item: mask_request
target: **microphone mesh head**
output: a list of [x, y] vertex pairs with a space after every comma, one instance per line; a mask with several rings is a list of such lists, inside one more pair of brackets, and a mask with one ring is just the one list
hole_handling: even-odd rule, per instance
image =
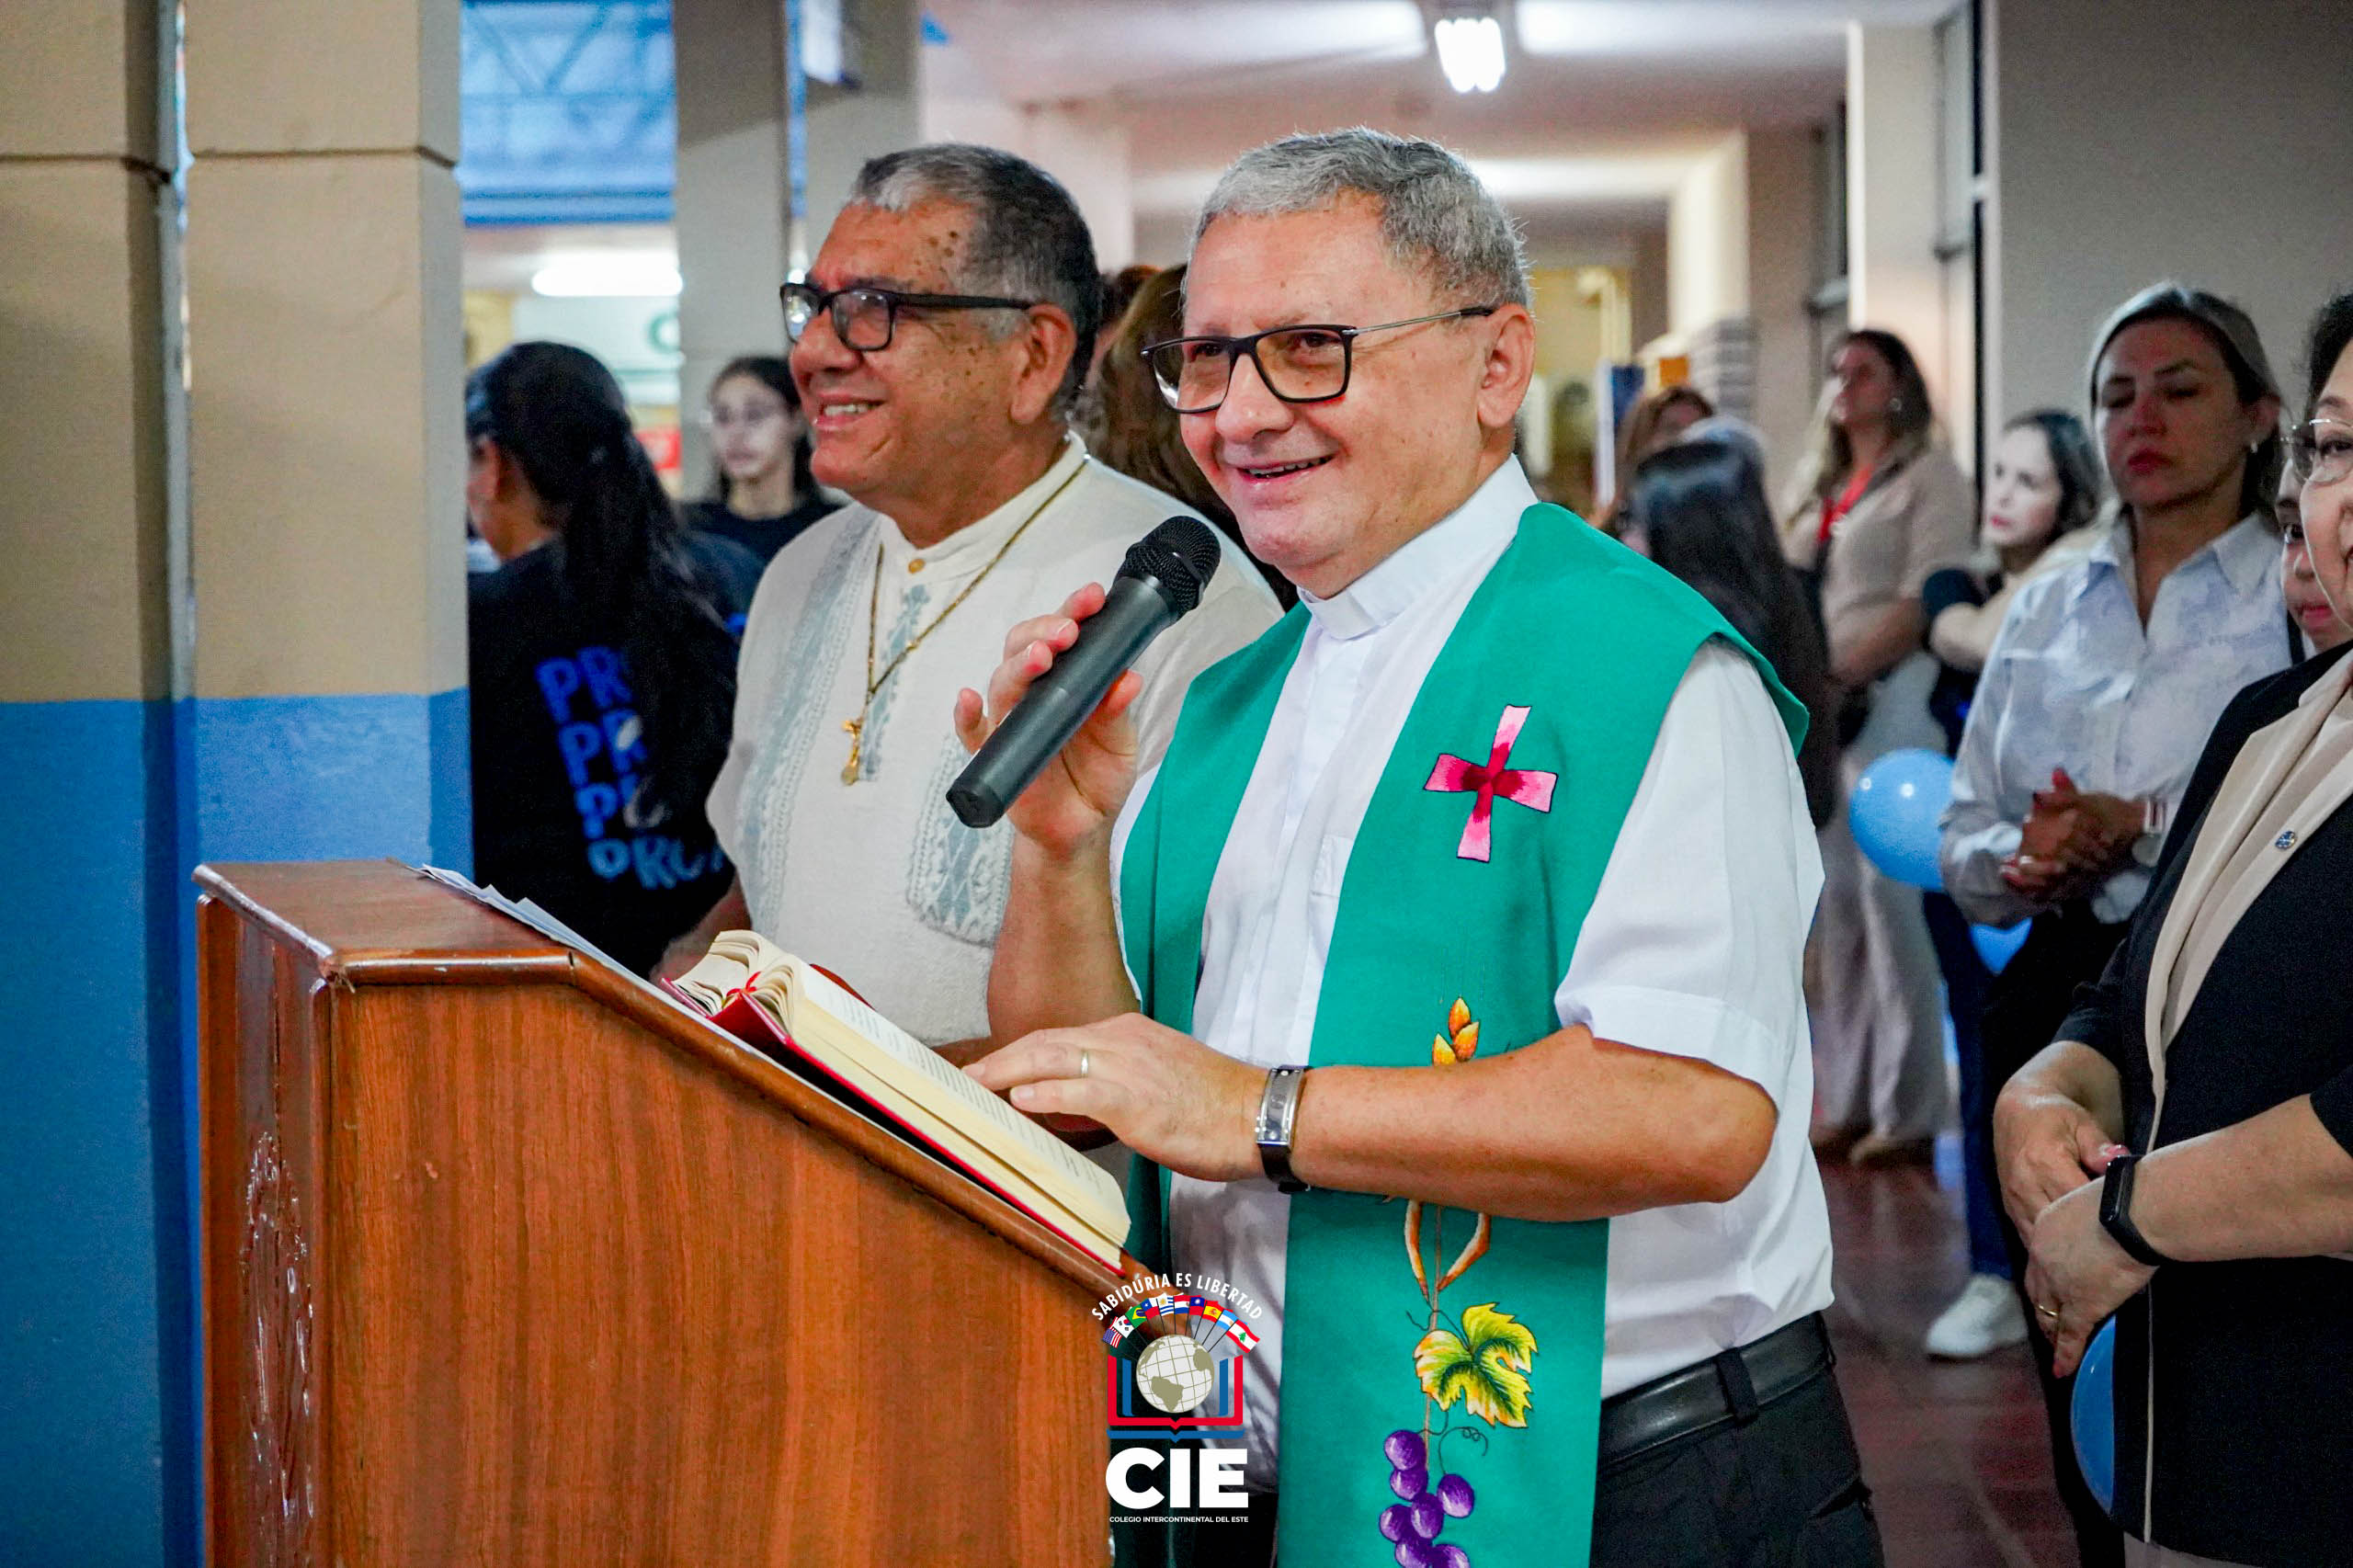
[[1219, 565], [1221, 551], [1217, 537], [1210, 527], [1196, 517], [1180, 516], [1168, 518], [1130, 548], [1118, 576], [1153, 580], [1161, 585], [1179, 617], [1197, 607], [1202, 591]]

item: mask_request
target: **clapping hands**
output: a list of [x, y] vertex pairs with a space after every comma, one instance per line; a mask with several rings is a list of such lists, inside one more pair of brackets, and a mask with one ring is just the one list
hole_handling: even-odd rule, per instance
[[2063, 768], [2053, 769], [2050, 790], [2035, 792], [2018, 851], [2002, 863], [2001, 875], [2013, 889], [2038, 904], [2048, 908], [2089, 892], [2130, 858], [2133, 846], [2143, 831], [2144, 812], [2142, 803], [2109, 794], [2080, 791]]

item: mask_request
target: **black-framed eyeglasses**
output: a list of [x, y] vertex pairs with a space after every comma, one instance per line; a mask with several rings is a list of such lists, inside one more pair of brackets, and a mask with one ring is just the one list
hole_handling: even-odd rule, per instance
[[863, 352], [880, 351], [891, 346], [899, 312], [904, 309], [931, 310], [1031, 309], [1040, 301], [990, 296], [914, 292], [863, 286], [828, 291], [798, 282], [781, 285], [779, 293], [789, 341], [797, 342], [821, 312], [829, 312], [835, 335], [847, 347]]
[[1289, 325], [1239, 337], [1204, 336], [1184, 337], [1146, 346], [1142, 351], [1166, 402], [1177, 414], [1207, 414], [1222, 405], [1235, 366], [1246, 357], [1269, 392], [1285, 403], [1308, 403], [1330, 401], [1345, 395], [1351, 379], [1354, 340], [1365, 335], [1420, 324], [1491, 315], [1501, 307], [1491, 303], [1364, 327], [1313, 324]]

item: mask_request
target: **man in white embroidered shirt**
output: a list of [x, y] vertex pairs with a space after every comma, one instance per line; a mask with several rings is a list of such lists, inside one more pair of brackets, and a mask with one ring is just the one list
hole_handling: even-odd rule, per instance
[[[785, 547], [763, 576], [745, 627], [732, 748], [708, 803], [710, 824], [739, 872], [735, 887], [665, 960], [672, 972], [700, 957], [718, 930], [745, 926], [850, 978], [884, 1015], [926, 1042], [953, 1049], [986, 1033], [985, 978], [1007, 878], [1011, 832], [966, 828], [947, 807], [943, 792], [965, 760], [947, 721], [955, 690], [1011, 620], [1050, 609], [1075, 581], [1109, 580], [1128, 546], [1184, 505], [1093, 460], [1066, 424], [1098, 328], [1100, 290], [1088, 230], [1066, 191], [1035, 165], [998, 149], [945, 143], [887, 154], [866, 165], [805, 278], [782, 289], [793, 372], [813, 426], [814, 475], [855, 498]], [[1197, 609], [1141, 660], [1144, 746], [1156, 756], [1191, 674], [1253, 638], [1276, 618], [1275, 599], [1238, 551], [1228, 551]]]
[[[1022, 1037], [970, 1069], [1024, 1109], [1097, 1119], [1142, 1156], [1130, 1188], [1140, 1258], [1234, 1283], [1271, 1307], [1245, 1400], [1252, 1524], [1130, 1532], [1122, 1561], [1266, 1563], [1277, 1512], [1283, 1568], [1394, 1560], [1411, 1565], [1877, 1563], [1880, 1551], [1818, 1315], [1830, 1298], [1827, 1216], [1805, 1136], [1812, 1086], [1799, 958], [1821, 875], [1791, 745], [1802, 711], [1705, 603], [1653, 566], [1534, 496], [1510, 449], [1534, 352], [1524, 265], [1509, 222], [1463, 164], [1436, 145], [1358, 131], [1290, 139], [1245, 155], [1212, 194], [1195, 234], [1182, 338], [1153, 352], [1191, 451], [1259, 553], [1300, 586], [1302, 609], [1193, 684], [1165, 757], [1139, 768], [1125, 682], [1017, 806], [1013, 886], [989, 989], [995, 1038]], [[958, 730], [974, 746], [1101, 601], [1093, 588], [1012, 631], [987, 692], [958, 698]]]

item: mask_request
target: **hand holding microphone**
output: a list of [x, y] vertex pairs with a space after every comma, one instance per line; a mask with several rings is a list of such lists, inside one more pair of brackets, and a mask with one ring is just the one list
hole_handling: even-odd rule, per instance
[[[1017, 831], [1059, 855], [1075, 852], [1097, 830], [1107, 832], [1132, 784], [1138, 741], [1128, 710], [1142, 688], [1142, 679], [1131, 672], [1119, 681], [1064, 750], [1047, 780], [1026, 792], [1007, 811]], [[1033, 683], [1074, 643], [1085, 620], [1100, 610], [1106, 595], [1100, 585], [1089, 584], [1070, 595], [1055, 613], [1020, 622], [1007, 633], [1003, 662], [990, 676], [986, 698], [969, 687], [959, 693], [954, 711], [955, 730], [968, 752], [977, 752]]]
[[1194, 608], [1221, 559], [1216, 537], [1195, 517], [1171, 517], [1132, 547], [1108, 592], [1092, 584], [1069, 597], [1056, 614], [1022, 622], [1006, 638], [1005, 660], [991, 677], [986, 703], [970, 688], [959, 694], [954, 715], [958, 735], [975, 756], [948, 792], [950, 805], [968, 825], [985, 828], [1012, 810], [1017, 831], [1051, 853], [1070, 854], [1109, 828], [1133, 783], [1138, 741], [1127, 710], [1142, 687], [1131, 666], [1154, 636]]

